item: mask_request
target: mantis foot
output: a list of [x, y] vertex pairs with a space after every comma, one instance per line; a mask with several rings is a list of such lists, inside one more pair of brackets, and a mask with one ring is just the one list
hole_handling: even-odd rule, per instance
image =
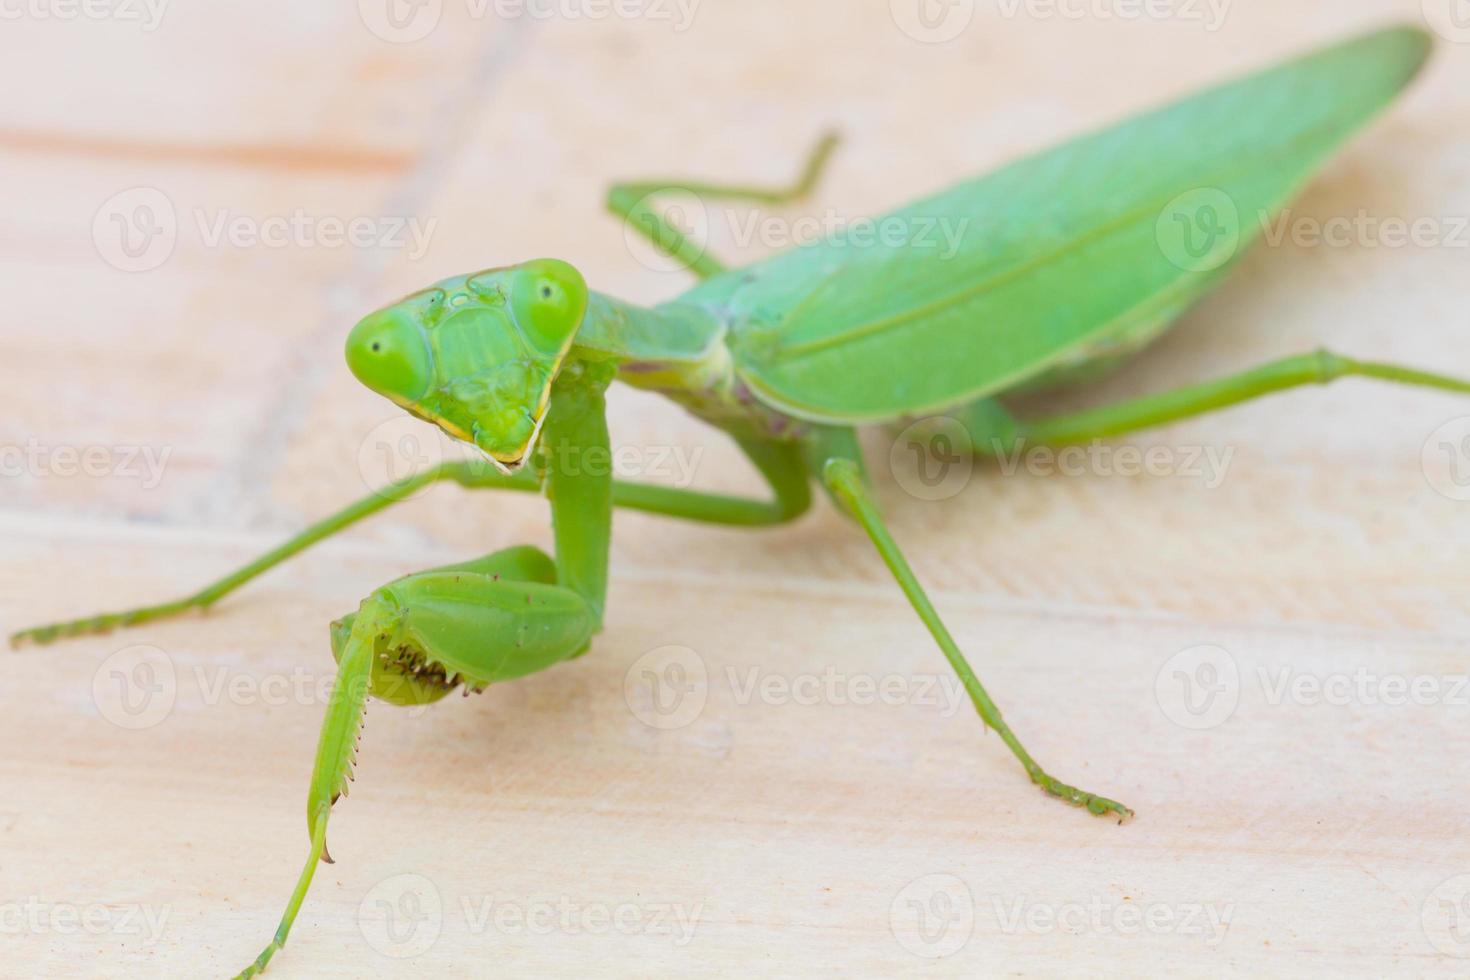
[[1093, 794], [1064, 783], [1037, 769], [1030, 772], [1031, 780], [1049, 794], [1072, 805], [1085, 808], [1091, 813], [1098, 816], [1105, 816], [1111, 813], [1118, 815], [1120, 824], [1133, 816], [1135, 812], [1119, 802]]
[[106, 633], [118, 628], [127, 627], [157, 619], [176, 615], [195, 608], [204, 609], [209, 603], [200, 599], [190, 598], [183, 600], [118, 612], [100, 614], [89, 617], [29, 628], [10, 634], [9, 644], [14, 650], [28, 644], [45, 645], [59, 639], [85, 635]]
[[266, 947], [253, 963], [237, 975], [233, 980], [248, 980], [261, 974], [265, 971], [267, 965], [275, 953], [284, 947], [279, 941], [274, 941]]

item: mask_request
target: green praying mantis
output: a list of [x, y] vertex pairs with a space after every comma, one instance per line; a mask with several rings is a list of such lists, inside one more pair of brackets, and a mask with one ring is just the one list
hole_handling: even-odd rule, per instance
[[[193, 595], [163, 604], [26, 630], [11, 639], [40, 643], [204, 609], [287, 558], [439, 480], [471, 488], [545, 493], [551, 508], [555, 555], [527, 545], [401, 578], [378, 588], [329, 631], [338, 671], [322, 727], [306, 805], [310, 852], [274, 938], [240, 977], [258, 975], [283, 946], [326, 848], [328, 820], [353, 773], [367, 699], [415, 705], [530, 674], [585, 653], [603, 623], [613, 511], [619, 507], [712, 524], [764, 527], [790, 522], [809, 508], [815, 483], [862, 528], [960, 680], [978, 712], [1044, 792], [1098, 815], [1131, 816], [1126, 805], [1058, 780], [1029, 754], [968, 663], [881, 517], [864, 472], [855, 429], [945, 413], [965, 424], [975, 453], [995, 455], [1021, 445], [1068, 446], [1182, 419], [1290, 388], [1354, 376], [1470, 394], [1470, 381], [1317, 351], [1221, 379], [1060, 417], [1018, 418], [997, 399], [1025, 387], [1063, 384], [1094, 375], [1147, 345], [1221, 278], [1260, 229], [1247, 217], [1278, 212], [1322, 162], [1410, 82], [1431, 51], [1424, 32], [1396, 26], [1338, 44], [1051, 149], [892, 213], [888, 218], [915, 227], [939, 217], [965, 219], [967, 231], [943, 256], [915, 240], [861, 241], [841, 233], [746, 267], [727, 269], [650, 204], [650, 197], [674, 191], [760, 204], [783, 203], [808, 193], [831, 154], [834, 139], [820, 141], [793, 187], [776, 190], [665, 180], [615, 185], [608, 207], [701, 280], [673, 301], [645, 309], [590, 290], [575, 267], [543, 259], [446, 279], [363, 318], [346, 339], [347, 366], [364, 385], [489, 458], [447, 462], [355, 503]], [[661, 393], [732, 438], [769, 485], [770, 499], [750, 499], [618, 479], [585, 461], [610, 450], [603, 395], [613, 380]]]

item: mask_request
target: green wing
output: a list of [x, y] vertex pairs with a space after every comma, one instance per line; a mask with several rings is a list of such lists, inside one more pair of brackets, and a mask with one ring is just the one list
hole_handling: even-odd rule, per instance
[[[1141, 345], [1202, 294], [1329, 154], [1408, 83], [1429, 54], [1429, 38], [1414, 28], [1392, 28], [1361, 37], [1215, 89], [1005, 167], [817, 245], [799, 248], [707, 281], [679, 298], [715, 310], [730, 322], [737, 370], [760, 398], [791, 414], [821, 421], [875, 421], [951, 406]], [[955, 248], [946, 243], [945, 230], [962, 232]]]

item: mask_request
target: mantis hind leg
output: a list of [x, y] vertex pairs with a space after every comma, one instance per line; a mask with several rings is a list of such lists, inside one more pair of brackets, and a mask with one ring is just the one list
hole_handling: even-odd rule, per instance
[[804, 198], [814, 188], [839, 141], [836, 134], [829, 132], [820, 138], [809, 153], [796, 180], [786, 188], [764, 188], [706, 183], [677, 179], [648, 180], [615, 184], [609, 190], [606, 202], [607, 208], [652, 242], [657, 249], [681, 262], [701, 279], [727, 271], [724, 265], [706, 253], [702, 246], [649, 205], [647, 198], [659, 193], [682, 192], [702, 198], [715, 198], [767, 205], [780, 205]]
[[1359, 361], [1323, 350], [1285, 358], [1225, 378], [1058, 417], [1019, 422], [1007, 436], [1009, 443], [975, 440], [974, 450], [985, 455], [1008, 449], [1017, 440], [1034, 444], [1057, 446], [1087, 442], [1197, 416], [1280, 391], [1309, 384], [1325, 384], [1344, 377], [1372, 378], [1397, 384], [1470, 394], [1470, 381], [1386, 363]]
[[1033, 782], [1053, 796], [1098, 815], [1116, 814], [1122, 819], [1132, 815], [1132, 811], [1120, 803], [1062, 782], [1049, 774], [1034, 760], [1010, 728], [942, 621], [882, 520], [868, 488], [850, 437], [839, 442], [829, 439], [829, 445], [847, 446], [844, 452], [828, 454], [818, 445], [819, 457], [813, 459], [819, 466], [823, 483], [843, 508], [861, 524], [905, 595], [931, 634], [960, 680], [985, 725], [995, 731], [1020, 762]]
[[320, 861], [333, 863], [327, 849], [327, 826], [333, 807], [352, 779], [369, 695], [400, 706], [421, 705], [445, 696], [458, 687], [477, 692], [490, 683], [522, 676], [584, 652], [597, 625], [596, 611], [584, 596], [557, 583], [557, 564], [540, 549], [519, 546], [481, 559], [418, 573], [389, 583], [365, 598], [356, 611], [332, 624], [332, 647], [339, 666], [320, 735], [307, 803], [309, 854], [271, 942], [236, 979], [258, 976], [285, 943]]

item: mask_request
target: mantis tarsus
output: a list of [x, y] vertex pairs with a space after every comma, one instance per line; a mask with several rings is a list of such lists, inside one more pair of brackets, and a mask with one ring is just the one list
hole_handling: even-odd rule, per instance
[[[670, 190], [764, 205], [794, 200], [812, 188], [835, 143], [823, 138], [792, 187], [776, 191], [668, 180], [616, 185], [608, 207], [702, 280], [674, 301], [645, 309], [590, 291], [576, 269], [558, 260], [539, 260], [447, 279], [363, 318], [347, 337], [346, 360], [357, 378], [413, 415], [480, 449], [494, 465], [448, 462], [358, 502], [191, 596], [169, 603], [22, 631], [12, 641], [39, 643], [206, 608], [274, 565], [437, 480], [473, 488], [544, 492], [550, 501], [556, 554], [523, 546], [391, 581], [331, 627], [331, 646], [339, 668], [322, 730], [306, 807], [311, 850], [274, 939], [241, 976], [257, 975], [283, 945], [320, 859], [329, 861], [326, 832], [333, 805], [350, 780], [367, 698], [415, 705], [530, 673], [585, 653], [603, 620], [613, 510], [622, 507], [696, 521], [753, 527], [783, 524], [808, 510], [814, 481], [863, 529], [964, 686], [980, 716], [1045, 792], [1098, 815], [1130, 816], [1128, 807], [1055, 778], [1028, 754], [975, 674], [883, 522], [867, 485], [854, 428], [947, 411], [966, 423], [977, 453], [1083, 442], [1189, 417], [1285, 389], [1352, 375], [1470, 394], [1467, 381], [1323, 352], [1292, 357], [1226, 378], [1062, 417], [1018, 419], [995, 399], [1024, 386], [1068, 381], [1103, 369], [1147, 344], [1215, 283], [1259, 230], [1249, 216], [1276, 213], [1326, 158], [1410, 81], [1430, 52], [1425, 34], [1394, 27], [1325, 49], [1039, 154], [889, 215], [914, 226], [938, 217], [965, 219], [965, 235], [951, 255], [912, 241], [859, 242], [842, 234], [735, 271], [725, 268], [647, 202]], [[731, 436], [770, 485], [770, 499], [750, 499], [620, 480], [577, 460], [609, 449], [603, 394], [613, 379], [660, 392]]]

